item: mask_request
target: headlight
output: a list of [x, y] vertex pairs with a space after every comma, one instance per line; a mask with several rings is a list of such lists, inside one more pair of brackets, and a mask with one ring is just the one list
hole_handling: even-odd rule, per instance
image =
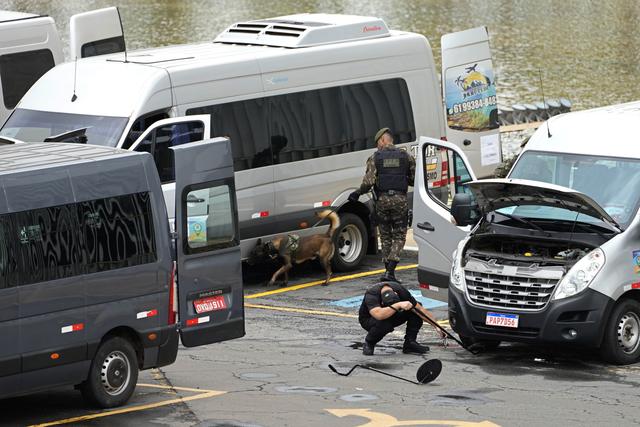
[[576, 263], [562, 279], [555, 292], [554, 299], [557, 300], [575, 295], [585, 290], [605, 264], [605, 256], [603, 251], [599, 247], [585, 256]]
[[453, 264], [450, 276], [450, 279], [453, 286], [462, 291], [464, 290], [465, 280], [464, 275], [464, 271], [461, 266], [462, 258], [462, 254], [467, 241], [467, 239], [463, 239], [459, 244], [453, 256]]

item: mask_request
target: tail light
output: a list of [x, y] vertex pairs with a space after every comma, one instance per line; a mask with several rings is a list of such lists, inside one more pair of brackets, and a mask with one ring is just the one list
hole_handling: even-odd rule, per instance
[[169, 293], [168, 316], [168, 324], [170, 325], [176, 323], [177, 293], [175, 277], [176, 265], [174, 261], [172, 268], [169, 280]]

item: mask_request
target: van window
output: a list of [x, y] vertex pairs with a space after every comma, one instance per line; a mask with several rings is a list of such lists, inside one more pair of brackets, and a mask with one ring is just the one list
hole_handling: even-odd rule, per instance
[[7, 54], [0, 56], [0, 77], [2, 81], [2, 87], [4, 104], [7, 109], [13, 109], [28, 90], [39, 78], [55, 65], [54, 59], [52, 53], [49, 49], [37, 50]]
[[204, 127], [202, 121], [191, 121], [164, 125], [152, 131], [140, 142], [135, 151], [149, 152], [153, 156], [160, 179], [162, 183], [172, 182], [175, 181], [175, 173], [173, 153], [170, 147], [176, 146], [192, 142], [200, 141], [204, 139]]
[[211, 114], [212, 135], [229, 137], [232, 142], [232, 149], [234, 161], [234, 170], [237, 171], [265, 166], [273, 164], [273, 157], [269, 140], [267, 122], [267, 114], [268, 110], [266, 99], [255, 99], [223, 104], [193, 108], [186, 111], [186, 115]]
[[125, 44], [124, 35], [95, 41], [83, 44], [81, 48], [81, 57], [83, 58], [113, 53], [122, 52], [125, 50]]
[[183, 208], [185, 212], [187, 234], [186, 253], [194, 253], [219, 249], [238, 245], [234, 215], [235, 209], [231, 195], [233, 190], [228, 183], [211, 183], [204, 185], [200, 184], [195, 187], [187, 188], [183, 202]]
[[147, 128], [157, 121], [164, 119], [169, 118], [169, 116], [166, 110], [162, 110], [145, 114], [136, 119], [133, 123], [126, 138], [125, 139], [121, 147], [123, 149], [129, 149], [134, 142], [142, 135]]
[[460, 193], [470, 193], [470, 189], [463, 184], [472, 181], [471, 176], [463, 160], [456, 152], [445, 147], [428, 144], [424, 148], [424, 164], [422, 165], [425, 178], [425, 183], [429, 196], [447, 209], [451, 208], [454, 195]]
[[20, 212], [4, 215], [0, 219], [0, 238], [4, 244], [0, 246], [0, 289], [9, 286], [19, 286], [148, 263], [156, 261], [156, 247], [149, 193], [134, 194]]
[[84, 250], [84, 262], [87, 273], [92, 273], [133, 266], [154, 262], [156, 258], [155, 239], [149, 193], [138, 193], [134, 194], [102, 199], [81, 203], [79, 207], [79, 215], [81, 223], [80, 231]]
[[410, 97], [406, 82], [402, 79], [383, 80], [274, 96], [263, 98], [188, 109], [186, 115], [211, 114], [212, 133], [216, 136], [226, 136], [231, 138], [235, 171], [333, 155], [349, 152], [375, 148], [374, 134], [382, 127], [389, 127], [393, 130], [396, 143], [415, 142], [416, 133]]

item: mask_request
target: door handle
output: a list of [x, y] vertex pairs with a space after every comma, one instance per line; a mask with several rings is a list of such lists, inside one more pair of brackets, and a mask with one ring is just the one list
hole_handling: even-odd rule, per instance
[[423, 223], [418, 223], [417, 226], [419, 229], [432, 232], [433, 231], [435, 231], [435, 227], [428, 222], [421, 222]]
[[467, 146], [471, 145], [472, 142], [470, 141], [472, 140], [467, 139], [463, 140], [464, 147], [465, 146]]

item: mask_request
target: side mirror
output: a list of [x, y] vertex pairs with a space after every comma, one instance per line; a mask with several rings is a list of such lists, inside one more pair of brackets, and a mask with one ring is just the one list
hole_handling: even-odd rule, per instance
[[452, 202], [451, 213], [455, 220], [458, 226], [474, 225], [480, 217], [478, 208], [471, 194], [465, 193], [458, 193], [455, 194]]

